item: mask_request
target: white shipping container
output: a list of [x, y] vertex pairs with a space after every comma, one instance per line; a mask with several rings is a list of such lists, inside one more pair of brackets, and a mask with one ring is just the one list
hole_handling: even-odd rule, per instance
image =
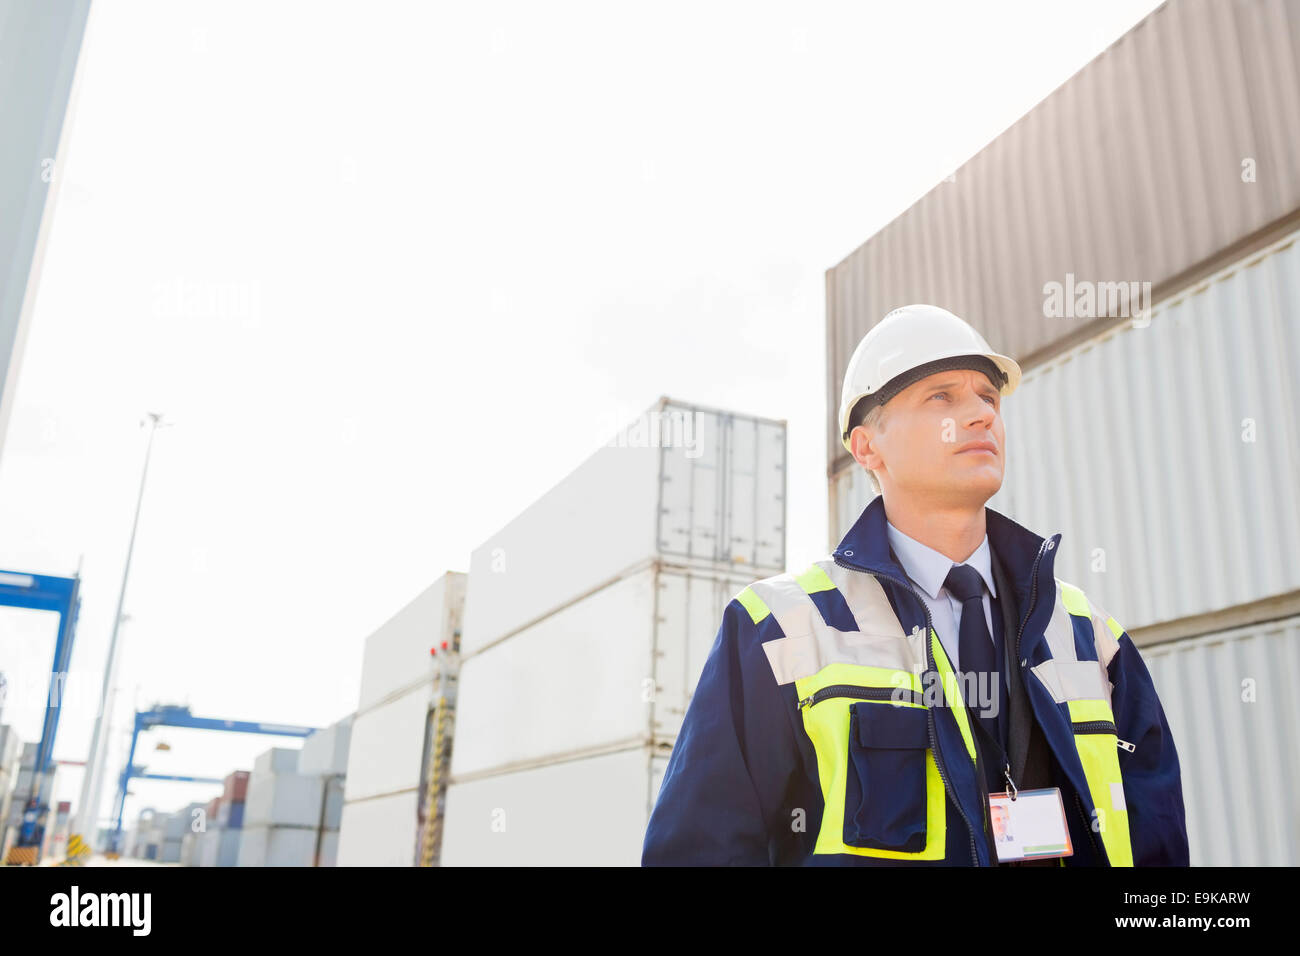
[[207, 804], [199, 803], [191, 803], [186, 807], [168, 815], [163, 825], [164, 839], [171, 840], [181, 840], [187, 833], [192, 832], [196, 816], [195, 811], [203, 810]]
[[358, 713], [363, 713], [391, 696], [417, 685], [434, 683], [437, 673], [437, 660], [429, 652], [446, 640], [451, 645], [454, 631], [461, 625], [465, 595], [466, 574], [448, 571], [365, 640]]
[[21, 742], [13, 728], [9, 725], [0, 725], [0, 769], [7, 772], [19, 770], [18, 766], [21, 750]]
[[695, 566], [745, 567], [753, 580], [783, 570], [785, 546], [785, 423], [703, 408], [665, 399], [619, 432], [567, 477], [473, 552], [461, 648], [469, 656], [621, 575], [658, 557]]
[[159, 849], [157, 858], [160, 862], [167, 863], [179, 863], [181, 859], [182, 840], [178, 839], [168, 839], [159, 844]]
[[318, 731], [305, 739], [298, 761], [298, 772], [305, 774], [341, 774], [346, 772], [347, 758], [351, 729], [352, 715], [330, 726]]
[[317, 834], [316, 829], [301, 827], [259, 826], [242, 830], [238, 860], [238, 867], [312, 867], [316, 848]]
[[345, 804], [338, 839], [337, 866], [387, 866], [408, 867], [414, 865], [418, 837], [417, 794], [414, 789], [398, 793]]
[[527, 770], [482, 777], [464, 783], [454, 781], [448, 789], [441, 864], [447, 866], [639, 866], [645, 829], [667, 762], [667, 754], [653, 755], [648, 747], [551, 764]]
[[529, 761], [546, 760], [588, 749], [674, 740], [729, 601], [754, 577], [650, 567], [621, 580], [565, 608], [463, 662], [459, 682], [451, 775], [460, 776]]
[[343, 776], [325, 777], [324, 816], [324, 829], [337, 830], [341, 824], [342, 811], [344, 802], [345, 783]]
[[433, 693], [432, 684], [418, 686], [402, 696], [358, 715], [354, 720], [345, 788], [347, 802], [418, 787], [420, 780], [427, 715]]
[[297, 749], [276, 747], [269, 749], [261, 754], [254, 760], [253, 773], [269, 774], [276, 773], [298, 773], [298, 762], [301, 751]]
[[1180, 763], [1192, 866], [1300, 866], [1300, 750], [1295, 731], [1300, 725], [1300, 705], [1291, 686], [1300, 669], [1300, 616], [1140, 649], [1164, 708]]
[[[1044, 537], [1061, 532], [1055, 575], [1083, 589], [1130, 630], [1246, 604], [1300, 589], [1300, 448], [1300, 321], [1300, 232], [1153, 306], [1148, 326], [1127, 323], [1027, 371], [1017, 391], [1003, 404], [1007, 446], [1005, 483], [988, 505]], [[871, 495], [863, 469], [851, 461], [831, 482], [833, 547], [866, 507]]]
[[323, 867], [333, 867], [337, 865], [339, 838], [339, 830], [331, 829], [321, 833], [319, 861], [317, 865]]
[[323, 791], [323, 777], [288, 773], [264, 774], [255, 770], [250, 776], [245, 811], [244, 827], [273, 825], [313, 827], [317, 825], [322, 811]]
[[208, 867], [232, 867], [237, 865], [242, 830], [237, 829], [210, 828], [200, 836], [199, 859], [198, 865]]

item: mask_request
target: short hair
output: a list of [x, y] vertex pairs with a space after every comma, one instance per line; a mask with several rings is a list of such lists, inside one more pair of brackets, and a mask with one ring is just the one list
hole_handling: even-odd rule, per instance
[[[849, 434], [859, 425], [866, 425], [874, 430], [879, 428], [883, 425], [885, 414], [885, 404], [869, 402], [869, 396], [865, 396], [856, 403], [849, 417]], [[869, 469], [865, 469], [868, 479], [876, 495], [881, 494], [882, 489], [873, 472]]]

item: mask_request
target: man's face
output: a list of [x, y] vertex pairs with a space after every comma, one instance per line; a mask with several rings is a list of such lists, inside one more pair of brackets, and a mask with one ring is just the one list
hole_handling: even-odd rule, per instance
[[855, 459], [875, 472], [887, 497], [891, 491], [930, 505], [971, 507], [981, 505], [1000, 489], [1003, 480], [1006, 450], [1004, 425], [1000, 412], [1001, 394], [987, 376], [980, 371], [964, 369], [934, 373], [904, 389], [885, 404], [883, 425], [874, 430], [865, 425], [856, 428], [850, 438]]
[[1000, 806], [994, 806], [992, 809], [992, 820], [996, 837], [1000, 838], [1004, 836], [1006, 831], [1006, 809]]

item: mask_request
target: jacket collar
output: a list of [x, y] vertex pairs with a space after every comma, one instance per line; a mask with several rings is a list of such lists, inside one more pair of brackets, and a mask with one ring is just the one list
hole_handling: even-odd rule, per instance
[[[986, 528], [990, 546], [1009, 574], [1020, 599], [1027, 598], [1031, 591], [1033, 567], [1041, 552], [1038, 574], [1040, 585], [1051, 580], [1060, 533], [1046, 539], [1030, 531], [1001, 513], [986, 507]], [[852, 527], [844, 536], [832, 556], [865, 571], [885, 573], [905, 580], [905, 571], [894, 559], [889, 545], [883, 496], [877, 495], [867, 506]]]

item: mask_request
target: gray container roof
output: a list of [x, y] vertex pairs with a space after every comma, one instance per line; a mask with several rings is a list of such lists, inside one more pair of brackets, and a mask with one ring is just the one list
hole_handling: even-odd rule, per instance
[[[943, 182], [827, 272], [828, 452], [831, 474], [846, 455], [838, 439], [835, 420], [846, 363], [863, 334], [891, 309], [916, 301], [947, 307], [977, 327], [994, 348], [1016, 358], [1027, 369], [1124, 318], [1046, 318], [1044, 286], [1049, 282], [1150, 282], [1150, 301], [1157, 302], [1254, 246], [1264, 245], [1300, 218], [1300, 151], [1294, 148], [1300, 121], [1300, 0], [1179, 0], [1163, 4], [957, 170], [952, 182]], [[1254, 182], [1245, 181], [1245, 164], [1253, 160]]]

